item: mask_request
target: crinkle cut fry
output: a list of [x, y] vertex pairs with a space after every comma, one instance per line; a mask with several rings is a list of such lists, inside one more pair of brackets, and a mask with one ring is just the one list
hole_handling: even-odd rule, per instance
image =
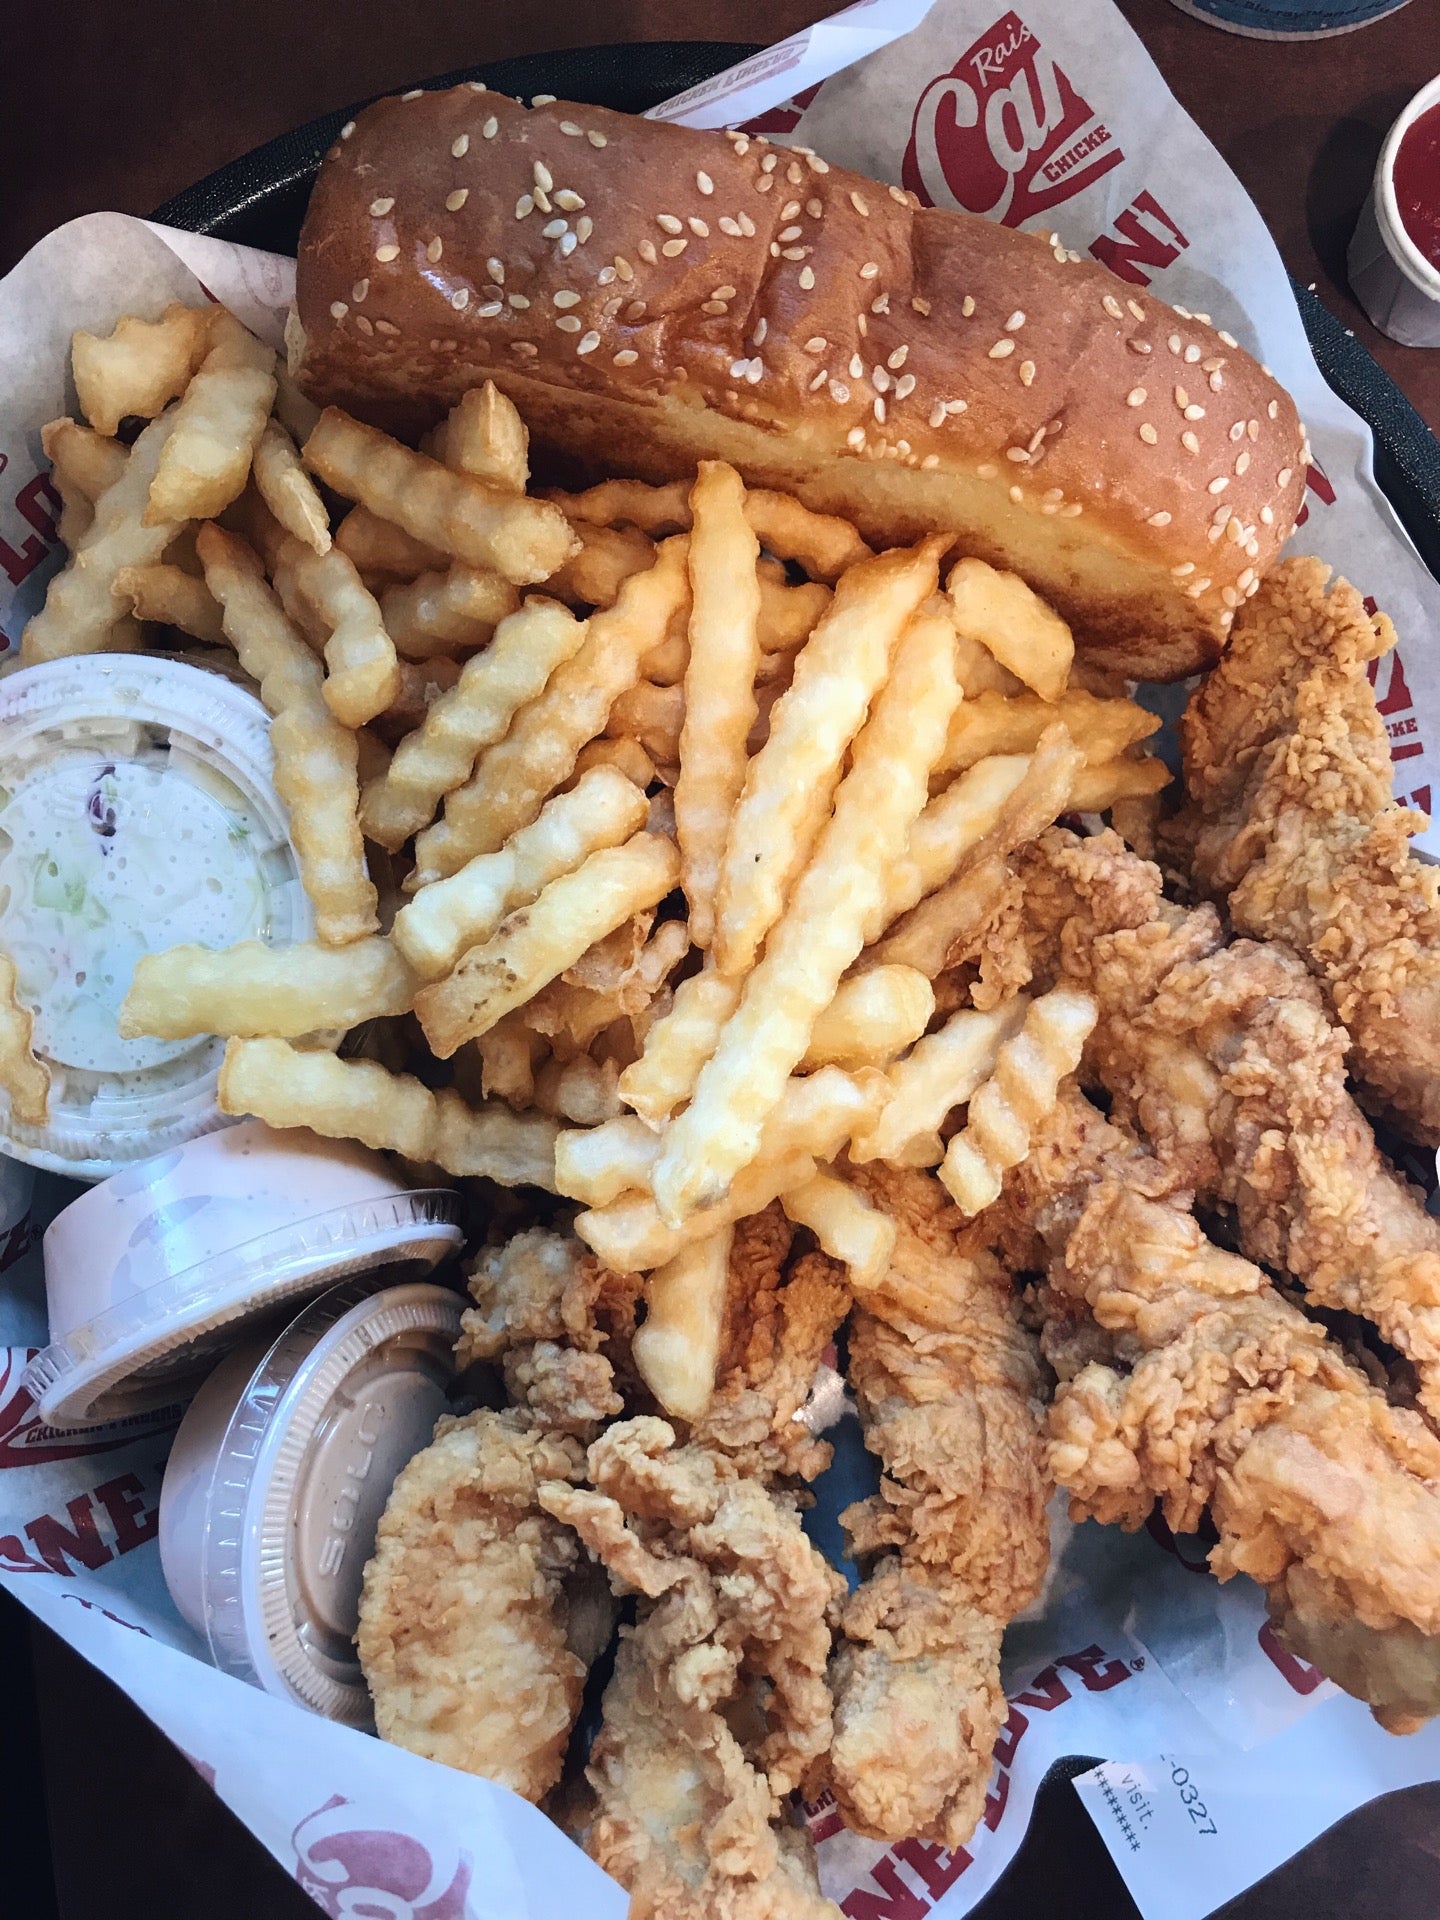
[[1088, 1067], [1185, 1186], [1236, 1209], [1242, 1247], [1249, 1257], [1293, 1275], [1316, 1304], [1364, 1315], [1416, 1366], [1426, 1411], [1440, 1413], [1440, 1224], [1427, 1214], [1421, 1196], [1386, 1162], [1347, 1087], [1344, 1034], [1329, 1022], [1305, 966], [1287, 948], [1241, 940], [1225, 945], [1213, 907], [1188, 912], [1163, 901], [1158, 869], [1128, 852], [1112, 832], [1086, 839], [1055, 830], [1019, 860], [1033, 955], [1040, 970], [1058, 971], [1094, 996], [1101, 1013], [1087, 1051]]
[[1115, 1343], [1116, 1364], [1092, 1361], [1059, 1387], [1050, 1416], [1050, 1465], [1076, 1513], [1137, 1528], [1157, 1501], [1175, 1530], [1194, 1529], [1207, 1504], [1220, 1538], [1209, 1559], [1221, 1579], [1245, 1571], [1265, 1588], [1272, 1619], [1285, 1642], [1370, 1706], [1382, 1726], [1407, 1732], [1440, 1708], [1440, 1442], [1416, 1413], [1390, 1403], [1316, 1325], [1278, 1293], [1258, 1268], [1206, 1241], [1173, 1174], [1072, 1090], [1054, 1113], [1030, 1158], [1010, 1176], [1009, 1198], [1037, 1225], [1050, 1251], [1049, 1281], [1057, 1301], [1083, 1302]]
[[850, 1173], [858, 1189], [896, 1223], [897, 1241], [888, 1271], [861, 1295], [850, 1333], [850, 1366], [868, 1446], [883, 1463], [881, 1493], [842, 1515], [856, 1551], [878, 1562], [846, 1606], [832, 1677], [836, 1690], [836, 1736], [828, 1761], [829, 1781], [851, 1828], [882, 1840], [918, 1834], [954, 1849], [968, 1841], [983, 1810], [993, 1746], [1006, 1712], [998, 1675], [1002, 1628], [1037, 1594], [1049, 1556], [1038, 1369], [1032, 1343], [1015, 1318], [1007, 1274], [928, 1172], [873, 1164]]
[[1383, 614], [1370, 614], [1356, 589], [1315, 559], [1297, 557], [1276, 568], [1241, 612], [1221, 664], [1196, 693], [1181, 724], [1189, 805], [1172, 830], [1201, 889], [1223, 904], [1237, 933], [1286, 941], [1305, 959], [1353, 1041], [1351, 1065], [1363, 1103], [1429, 1145], [1440, 1145], [1440, 873], [1410, 854], [1409, 841], [1424, 818], [1393, 802], [1390, 742], [1369, 675], [1376, 657], [1395, 643], [1394, 628]]
[[[623, 1640], [587, 1773], [599, 1801], [589, 1849], [631, 1891], [637, 1910], [696, 1920], [734, 1912], [835, 1920], [836, 1909], [817, 1895], [811, 1867], [780, 1829], [784, 1802], [829, 1745], [832, 1719], [825, 1670], [830, 1638], [828, 1614], [842, 1583], [802, 1533], [794, 1511], [704, 1446], [677, 1446], [674, 1430], [663, 1420], [639, 1417], [610, 1427], [588, 1450], [591, 1491], [557, 1481], [540, 1489], [541, 1506], [572, 1527], [617, 1580], [642, 1595], [636, 1626]], [[760, 1720], [738, 1737], [723, 1709], [743, 1696], [751, 1699]]]

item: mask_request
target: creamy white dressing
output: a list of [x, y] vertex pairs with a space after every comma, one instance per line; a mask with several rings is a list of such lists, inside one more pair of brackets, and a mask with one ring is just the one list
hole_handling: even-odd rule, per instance
[[0, 791], [0, 943], [15, 959], [21, 1000], [36, 1009], [36, 1049], [62, 1067], [106, 1074], [145, 1072], [194, 1051], [197, 1041], [122, 1040], [116, 1018], [140, 954], [188, 941], [219, 948], [268, 932], [272, 838], [255, 818], [239, 789], [216, 770], [155, 743], [124, 759], [75, 751], [31, 768], [13, 791]]

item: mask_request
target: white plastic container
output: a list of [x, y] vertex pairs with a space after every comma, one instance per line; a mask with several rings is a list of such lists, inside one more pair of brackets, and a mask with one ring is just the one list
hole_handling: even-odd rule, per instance
[[362, 1578], [388, 1494], [401, 1469], [428, 1441], [446, 1405], [463, 1302], [442, 1287], [417, 1282], [371, 1293], [351, 1282], [324, 1294], [278, 1335], [253, 1341], [230, 1355], [199, 1391], [176, 1436], [162, 1487], [159, 1534], [163, 1571], [177, 1608], [206, 1643], [216, 1666], [269, 1692], [351, 1725], [368, 1725], [371, 1705], [354, 1647]]
[[21, 1001], [35, 1012], [34, 1045], [51, 1070], [48, 1125], [36, 1129], [14, 1122], [0, 1094], [0, 1151], [79, 1179], [94, 1179], [227, 1123], [214, 1102], [223, 1042], [206, 1035], [178, 1041], [119, 1038], [116, 1017], [140, 954], [190, 940], [219, 947], [250, 937], [282, 942], [307, 937], [313, 925], [282, 807], [273, 789], [268, 717], [254, 696], [220, 676], [177, 662], [126, 655], [98, 655], [54, 661], [0, 680], [0, 944], [16, 961]]
[[295, 1305], [347, 1276], [382, 1267], [426, 1274], [461, 1244], [459, 1195], [444, 1189], [407, 1189], [379, 1156], [355, 1143], [325, 1140], [303, 1129], [276, 1131], [249, 1119], [126, 1170], [84, 1193], [54, 1219], [45, 1234], [44, 1253], [51, 1342], [31, 1363], [25, 1379], [47, 1423], [65, 1427], [99, 1424], [182, 1401], [255, 1319]]
[[1389, 337], [1407, 346], [1440, 347], [1440, 273], [1408, 235], [1398, 209], [1394, 183], [1395, 158], [1406, 133], [1418, 118], [1440, 102], [1439, 75], [1415, 95], [1389, 130], [1378, 161], [1371, 192], [1363, 209], [1348, 251], [1348, 274], [1352, 290], [1374, 325]]

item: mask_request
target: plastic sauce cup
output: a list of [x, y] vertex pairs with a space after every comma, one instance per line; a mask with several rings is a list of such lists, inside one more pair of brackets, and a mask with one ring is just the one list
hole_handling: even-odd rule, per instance
[[[1406, 155], [1400, 154], [1407, 136], [1432, 109], [1440, 108], [1440, 79], [1439, 75], [1415, 95], [1393, 125], [1382, 148], [1370, 194], [1350, 244], [1347, 267], [1353, 293], [1375, 326], [1389, 337], [1408, 346], [1440, 346], [1440, 269], [1408, 228], [1397, 190], [1397, 160], [1402, 174], [1412, 171], [1418, 158], [1414, 142]], [[1429, 211], [1440, 221], [1440, 178], [1433, 183], [1437, 204]], [[1417, 140], [1428, 137], [1429, 128], [1417, 130]]]
[[44, 1253], [51, 1342], [31, 1363], [24, 1378], [46, 1422], [65, 1427], [101, 1424], [183, 1400], [258, 1318], [295, 1305], [351, 1274], [408, 1266], [411, 1278], [429, 1272], [461, 1244], [460, 1198], [448, 1189], [409, 1190], [380, 1157], [354, 1142], [324, 1140], [305, 1129], [276, 1131], [249, 1119], [133, 1167], [85, 1192], [57, 1215], [45, 1234]]
[[307, 937], [313, 925], [283, 807], [274, 791], [268, 717], [254, 696], [221, 676], [177, 662], [127, 654], [56, 660], [0, 680], [0, 944], [16, 961], [20, 1001], [35, 1012], [34, 1045], [52, 1072], [47, 1125], [35, 1129], [16, 1122], [0, 1094], [0, 1149], [38, 1166], [90, 1181], [227, 1123], [214, 1102], [223, 1042], [209, 1035], [175, 1040], [119, 1038], [116, 1016], [141, 953], [189, 941], [220, 948], [249, 937], [284, 942]]
[[348, 1282], [317, 1299], [277, 1336], [261, 1337], [231, 1354], [200, 1389], [177, 1434], [162, 1486], [159, 1537], [163, 1573], [179, 1612], [206, 1642], [215, 1666], [266, 1691], [352, 1726], [370, 1724], [370, 1700], [354, 1647], [362, 1579], [388, 1495], [403, 1465], [430, 1440], [436, 1420], [446, 1410], [463, 1302], [445, 1288], [419, 1282], [371, 1292]]

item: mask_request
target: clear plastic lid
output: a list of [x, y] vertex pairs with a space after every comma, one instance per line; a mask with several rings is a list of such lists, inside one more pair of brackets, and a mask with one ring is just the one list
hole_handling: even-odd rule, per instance
[[402, 1466], [428, 1442], [447, 1404], [463, 1302], [435, 1284], [411, 1283], [372, 1293], [347, 1283], [312, 1303], [271, 1344], [239, 1391], [218, 1446], [212, 1436], [224, 1408], [194, 1408], [209, 1475], [195, 1483], [198, 1461], [182, 1459], [175, 1473], [189, 1477], [203, 1496], [169, 1532], [166, 1571], [179, 1602], [196, 1610], [217, 1668], [349, 1725], [369, 1725], [371, 1706], [354, 1647], [362, 1579], [385, 1503]]
[[116, 1017], [140, 954], [184, 942], [222, 947], [250, 937], [282, 942], [305, 938], [313, 926], [283, 808], [274, 791], [268, 717], [253, 695], [220, 676], [178, 662], [133, 655], [102, 655], [48, 662], [0, 680], [0, 945], [15, 958], [21, 1002], [35, 1012], [34, 1046], [52, 1073], [47, 1124], [37, 1129], [15, 1121], [0, 1094], [0, 1148], [36, 1165], [89, 1181], [227, 1123], [213, 1097], [224, 1043], [208, 1035], [178, 1040], [120, 1039]]
[[43, 1242], [51, 1345], [32, 1362], [27, 1378], [43, 1418], [59, 1426], [103, 1423], [186, 1397], [221, 1353], [238, 1342], [249, 1322], [328, 1287], [349, 1273], [406, 1264], [415, 1275], [430, 1270], [461, 1243], [460, 1198], [447, 1190], [410, 1191], [381, 1156], [355, 1142], [325, 1140], [306, 1129], [276, 1130], [250, 1118], [137, 1163], [82, 1193], [51, 1220]]

